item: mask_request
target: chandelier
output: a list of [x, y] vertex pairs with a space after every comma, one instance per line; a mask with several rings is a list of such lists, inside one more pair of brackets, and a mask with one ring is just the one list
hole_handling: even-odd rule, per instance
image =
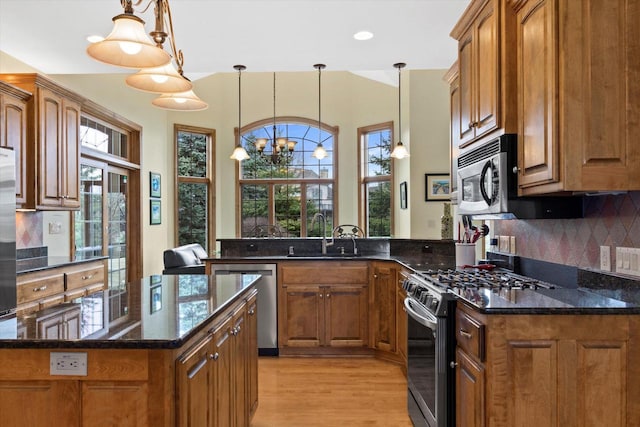
[[277, 137], [276, 116], [276, 74], [274, 71], [273, 76], [273, 114], [272, 137], [270, 142], [268, 138], [257, 138], [254, 144], [258, 154], [270, 159], [273, 164], [286, 164], [290, 162], [293, 156], [296, 143], [297, 142], [283, 137]]
[[[108, 64], [126, 68], [139, 69], [137, 73], [127, 77], [126, 84], [138, 90], [162, 94], [151, 103], [160, 108], [183, 111], [194, 111], [206, 109], [208, 105], [194, 94], [192, 84], [183, 74], [184, 57], [182, 51], [176, 48], [172, 16], [168, 0], [149, 0], [139, 13], [145, 13], [153, 4], [154, 8], [155, 24], [154, 30], [147, 35], [144, 26], [145, 22], [134, 14], [134, 8], [139, 6], [146, 0], [119, 0], [125, 12], [113, 18], [114, 28], [106, 38], [92, 43], [87, 49], [87, 54], [96, 60]], [[163, 44], [168, 38], [171, 54], [163, 49]]]

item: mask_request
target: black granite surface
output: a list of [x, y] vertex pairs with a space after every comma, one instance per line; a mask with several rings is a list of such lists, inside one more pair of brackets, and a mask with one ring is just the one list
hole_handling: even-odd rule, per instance
[[[106, 348], [165, 349], [178, 348], [205, 327], [210, 320], [252, 288], [259, 275], [231, 274], [223, 276], [189, 275], [152, 276], [130, 283], [120, 292], [103, 291], [28, 315], [12, 315], [0, 319], [0, 348]], [[57, 314], [80, 308], [80, 336], [72, 339], [43, 339], [39, 334], [38, 322]], [[106, 319], [110, 311], [114, 318], [111, 323]]]
[[602, 315], [621, 314], [640, 314], [640, 306], [581, 289], [554, 288], [556, 289], [539, 289], [535, 290], [525, 289], [508, 290], [470, 289], [461, 290], [457, 296], [480, 311], [487, 314], [598, 314]]
[[68, 256], [46, 256], [42, 257], [35, 257], [16, 260], [16, 271], [18, 275], [38, 271], [45, 270], [57, 267], [69, 266], [69, 265], [85, 263], [109, 258], [106, 256], [102, 256], [85, 259], [73, 259]]

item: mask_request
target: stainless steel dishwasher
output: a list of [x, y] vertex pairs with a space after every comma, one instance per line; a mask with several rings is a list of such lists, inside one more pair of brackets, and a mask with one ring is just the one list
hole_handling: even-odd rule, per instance
[[262, 276], [256, 285], [258, 292], [257, 299], [258, 319], [257, 317], [259, 355], [264, 356], [278, 356], [277, 335], [277, 287], [276, 264], [247, 264], [243, 263], [231, 264], [220, 264], [212, 263], [212, 272], [216, 275], [227, 275], [233, 273], [242, 273], [259, 274]]

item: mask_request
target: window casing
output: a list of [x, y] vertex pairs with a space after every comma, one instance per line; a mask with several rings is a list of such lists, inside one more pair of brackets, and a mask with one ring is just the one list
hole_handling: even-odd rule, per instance
[[[271, 143], [274, 133], [274, 119], [268, 119], [252, 123], [242, 128], [241, 133], [242, 144], [251, 157], [241, 162], [238, 168], [238, 198], [240, 205], [237, 221], [237, 234], [241, 237], [304, 237], [321, 236], [323, 231], [319, 222], [313, 222], [313, 216], [320, 211], [325, 215], [327, 222], [327, 237], [331, 233], [337, 213], [337, 189], [336, 185], [338, 128], [322, 124], [320, 133], [317, 121], [296, 117], [282, 117], [275, 120], [275, 135], [296, 142], [293, 153], [286, 155], [273, 155]], [[318, 143], [319, 139], [323, 145], [328, 156], [321, 160], [313, 159], [312, 154]], [[258, 153], [254, 142], [259, 138], [268, 138], [269, 142], [262, 154]]]
[[379, 124], [358, 128], [358, 175], [360, 179], [359, 194], [359, 211], [360, 221], [367, 237], [390, 237], [393, 232], [393, 211], [392, 207], [393, 195], [393, 162], [390, 156], [393, 138], [393, 121]]
[[215, 131], [211, 129], [199, 128], [180, 125], [175, 125], [174, 130], [175, 135], [176, 183], [175, 199], [176, 213], [175, 218], [176, 242], [177, 246], [192, 243], [199, 243], [208, 251], [215, 246], [214, 178], [215, 174], [213, 158], [212, 154], [215, 150]]

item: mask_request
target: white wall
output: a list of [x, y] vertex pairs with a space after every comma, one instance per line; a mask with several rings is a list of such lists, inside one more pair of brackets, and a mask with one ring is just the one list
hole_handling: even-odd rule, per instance
[[[124, 82], [125, 74], [93, 75], [54, 75], [49, 78], [142, 126], [142, 172], [144, 275], [156, 274], [162, 271], [162, 250], [173, 246], [173, 123], [216, 129], [216, 229], [218, 238], [235, 237], [235, 189], [229, 184], [234, 182], [237, 164], [229, 158], [235, 143], [232, 129], [238, 125], [237, 74], [231, 69], [229, 73], [218, 73], [194, 82], [194, 92], [209, 104], [209, 108], [201, 112], [184, 113], [170, 112], [153, 107], [150, 102], [156, 96], [129, 88]], [[412, 157], [395, 162], [396, 188], [403, 181], [408, 181], [408, 210], [399, 209], [399, 193], [395, 187], [395, 237], [412, 238], [440, 238], [439, 218], [442, 213], [442, 203], [424, 202], [424, 173], [448, 172], [449, 152], [449, 108], [448, 87], [442, 79], [445, 70], [425, 71], [404, 70], [402, 83], [403, 119], [402, 141], [410, 150]], [[345, 72], [327, 70], [322, 73], [322, 122], [339, 127], [338, 202], [340, 223], [357, 223], [357, 128], [392, 120], [397, 125], [397, 88]], [[299, 116], [317, 120], [317, 70], [306, 72], [277, 74], [277, 115]], [[248, 69], [242, 76], [242, 124], [272, 117], [272, 73], [253, 73]], [[162, 176], [162, 225], [148, 225], [149, 212], [148, 171], [160, 172]], [[32, 68], [0, 52], [0, 73], [35, 72]]]

